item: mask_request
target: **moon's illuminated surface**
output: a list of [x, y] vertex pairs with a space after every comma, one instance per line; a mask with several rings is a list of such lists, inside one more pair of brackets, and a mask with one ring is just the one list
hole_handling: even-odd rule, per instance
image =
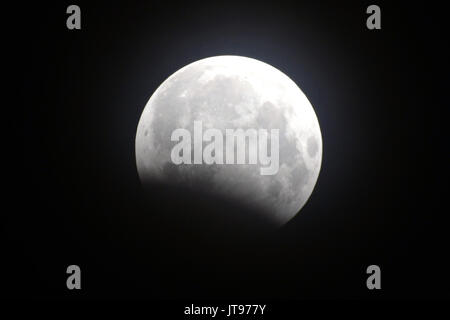
[[[200, 60], [183, 67], [164, 81], [151, 97], [142, 114], [138, 125], [136, 137], [136, 160], [139, 177], [143, 183], [152, 182], [180, 185], [197, 190], [204, 190], [260, 209], [261, 214], [268, 215], [279, 225], [284, 224], [298, 213], [311, 195], [319, 174], [322, 158], [322, 137], [317, 117], [311, 104], [301, 90], [290, 78], [270, 65], [254, 59], [237, 56], [217, 56]], [[279, 171], [273, 175], [260, 175], [260, 164], [174, 164], [171, 159], [171, 150], [178, 143], [171, 140], [171, 133], [178, 128], [184, 128], [193, 133], [194, 121], [203, 121], [203, 128], [216, 128], [224, 132], [228, 129], [279, 129]]]

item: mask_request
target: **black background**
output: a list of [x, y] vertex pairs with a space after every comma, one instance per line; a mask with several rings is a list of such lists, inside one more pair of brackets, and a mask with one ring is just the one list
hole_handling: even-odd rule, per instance
[[[82, 12], [82, 30], [66, 29], [66, 2], [50, 3], [41, 2], [15, 9], [20, 23], [13, 24], [15, 65], [19, 73], [19, 94], [13, 105], [18, 112], [19, 144], [12, 193], [13, 206], [6, 210], [3, 235], [6, 255], [1, 264], [7, 267], [5, 294], [10, 297], [55, 298], [178, 298], [188, 302], [202, 299], [248, 299], [259, 301], [310, 298], [448, 298], [448, 210], [443, 205], [447, 191], [447, 143], [443, 126], [448, 85], [443, 8], [436, 4], [388, 3], [377, 1], [382, 13], [382, 30], [368, 31], [366, 8], [372, 2], [274, 2], [214, 1], [202, 2], [132, 1], [112, 3], [77, 2]], [[156, 186], [152, 193], [146, 195], [140, 184], [135, 164], [134, 141], [138, 120], [145, 105], [158, 85], [179, 68], [198, 59], [222, 54], [247, 56], [269, 63], [289, 76], [299, 85], [315, 108], [323, 134], [323, 162], [316, 188], [303, 211], [277, 232], [262, 233], [217, 226], [211, 216], [243, 210], [218, 200]], [[369, 291], [366, 287], [366, 267], [374, 263], [382, 267], [382, 291]], [[82, 269], [82, 291], [66, 290], [66, 268], [75, 263]]]

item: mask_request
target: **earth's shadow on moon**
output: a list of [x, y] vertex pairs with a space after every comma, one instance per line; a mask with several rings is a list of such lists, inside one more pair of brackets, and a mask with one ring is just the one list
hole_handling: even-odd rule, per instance
[[[133, 227], [135, 234], [135, 247], [133, 256], [136, 261], [134, 273], [139, 274], [138, 269], [145, 273], [151, 272], [153, 280], [152, 286], [158, 293], [159, 297], [181, 298], [186, 297], [221, 297], [257, 294], [264, 286], [259, 272], [268, 272], [271, 259], [267, 260], [273, 248], [273, 239], [277, 237], [279, 227], [268, 219], [269, 215], [245, 206], [241, 203], [210, 194], [181, 187], [154, 183], [145, 185], [141, 196], [139, 223]], [[142, 278], [132, 280], [136, 284], [142, 285]], [[243, 285], [239, 293], [234, 290]]]
[[231, 243], [235, 241], [240, 242], [266, 236], [278, 230], [279, 226], [272, 216], [260, 208], [255, 208], [241, 202], [237, 199], [233, 199], [204, 190], [200, 190], [161, 183], [150, 183], [146, 182], [143, 186], [143, 205], [148, 208], [158, 208], [157, 212], [153, 212], [153, 222], [157, 224], [160, 230], [188, 235], [186, 240], [193, 240], [198, 237], [208, 237], [211, 242], [218, 242]]

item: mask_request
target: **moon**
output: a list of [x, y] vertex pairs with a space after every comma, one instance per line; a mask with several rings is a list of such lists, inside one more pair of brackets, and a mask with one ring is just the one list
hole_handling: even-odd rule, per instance
[[[301, 89], [286, 75], [270, 65], [255, 59], [239, 56], [216, 56], [195, 61], [178, 70], [162, 83], [153, 94], [144, 108], [138, 124], [135, 142], [136, 163], [139, 177], [143, 185], [151, 183], [180, 186], [194, 190], [223, 197], [256, 209], [272, 221], [274, 226], [281, 226], [294, 217], [303, 207], [312, 193], [320, 172], [322, 157], [322, 138], [319, 123], [313, 107]], [[216, 128], [223, 132], [227, 129], [279, 129], [279, 167], [277, 173], [270, 175], [261, 175], [259, 165], [245, 163], [241, 164], [174, 164], [171, 158], [171, 151], [177, 142], [170, 139], [174, 129], [182, 128], [194, 132], [194, 121], [202, 121], [204, 128]]]

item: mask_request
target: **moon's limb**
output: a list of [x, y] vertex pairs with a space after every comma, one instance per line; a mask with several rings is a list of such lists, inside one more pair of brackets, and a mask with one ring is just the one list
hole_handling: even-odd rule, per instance
[[[228, 197], [260, 209], [262, 213], [272, 215], [280, 226], [285, 223], [298, 213], [311, 195], [320, 171], [322, 156], [322, 139], [319, 124], [313, 108], [307, 98], [294, 82], [283, 73], [269, 65], [254, 59], [236, 56], [218, 56], [200, 60], [186, 66], [176, 72], [160, 85], [148, 102], [142, 114], [138, 125], [136, 137], [136, 160], [139, 177], [143, 183], [154, 181], [170, 184], [182, 185], [199, 190], [203, 190]], [[176, 165], [171, 162], [171, 150], [174, 144], [171, 140], [172, 131], [181, 127], [193, 132], [193, 122], [201, 119], [205, 128], [216, 128], [224, 132], [227, 129], [279, 129], [279, 171], [274, 175], [260, 175], [260, 165], [241, 164], [227, 165], [190, 165], [186, 164]]]

